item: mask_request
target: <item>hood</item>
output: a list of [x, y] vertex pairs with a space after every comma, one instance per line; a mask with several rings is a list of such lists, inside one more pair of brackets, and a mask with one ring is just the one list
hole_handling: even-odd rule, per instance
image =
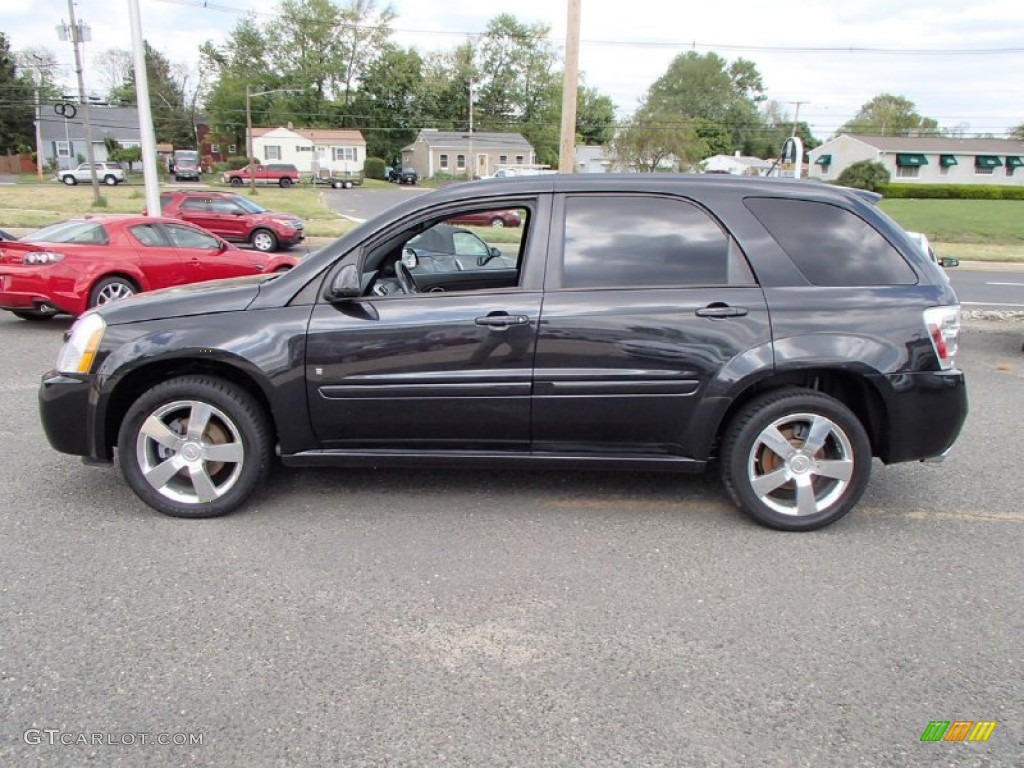
[[262, 283], [275, 276], [262, 274], [250, 276], [202, 282], [138, 294], [130, 298], [103, 306], [101, 312], [107, 323], [111, 325], [212, 313], [240, 311], [246, 309], [258, 294]]

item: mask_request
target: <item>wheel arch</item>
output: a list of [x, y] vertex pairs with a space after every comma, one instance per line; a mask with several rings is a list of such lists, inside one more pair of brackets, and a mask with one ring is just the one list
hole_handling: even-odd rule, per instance
[[845, 405], [855, 414], [867, 433], [873, 455], [883, 457], [888, 454], [889, 447], [885, 425], [888, 419], [888, 410], [883, 396], [872, 377], [862, 372], [841, 368], [810, 366], [780, 371], [742, 385], [728, 399], [714, 428], [709, 434], [713, 436], [713, 443], [709, 448], [715, 453], [725, 431], [737, 412], [753, 399], [767, 392], [783, 389], [802, 389], [827, 394]]
[[86, 302], [97, 284], [106, 279], [111, 278], [121, 278], [131, 282], [138, 292], [144, 292], [150, 290], [150, 286], [142, 274], [121, 268], [111, 271], [106, 271], [91, 277], [84, 293], [86, 298]]
[[105, 410], [102, 416], [102, 448], [108, 458], [112, 458], [121, 425], [130, 406], [142, 394], [153, 386], [169, 379], [186, 375], [208, 375], [223, 379], [243, 389], [256, 399], [264, 410], [275, 442], [279, 436], [273, 408], [267, 394], [254, 377], [238, 366], [220, 359], [197, 359], [189, 357], [158, 360], [134, 369], [119, 379], [108, 397]]

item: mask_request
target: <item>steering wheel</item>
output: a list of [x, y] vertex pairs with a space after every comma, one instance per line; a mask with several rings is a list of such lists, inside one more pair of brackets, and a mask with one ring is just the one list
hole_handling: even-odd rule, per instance
[[396, 277], [402, 290], [406, 294], [415, 294], [419, 292], [411, 273], [404, 263], [399, 259], [395, 264], [395, 269]]

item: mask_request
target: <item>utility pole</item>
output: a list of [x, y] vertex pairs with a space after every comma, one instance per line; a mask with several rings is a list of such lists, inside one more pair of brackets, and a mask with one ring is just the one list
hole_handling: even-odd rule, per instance
[[90, 33], [87, 24], [76, 22], [74, 8], [74, 0], [68, 0], [70, 25], [66, 25], [62, 22], [57, 28], [62, 41], [70, 39], [73, 44], [76, 71], [79, 93], [79, 98], [86, 140], [86, 159], [89, 164], [94, 201], [94, 205], [99, 206], [101, 202], [98, 177], [96, 172], [88, 101], [85, 91], [80, 43], [88, 39]]
[[37, 61], [36, 71], [37, 75], [34, 86], [35, 112], [35, 126], [36, 162], [38, 182], [43, 184], [43, 151], [41, 133], [41, 109], [40, 88], [42, 81], [42, 58], [35, 54], [31, 54]]
[[576, 121], [581, 4], [580, 0], [568, 0], [566, 48], [563, 87], [562, 112], [558, 172], [563, 173], [572, 173], [574, 168], [575, 131]]
[[469, 160], [467, 167], [469, 174], [469, 180], [475, 179], [475, 159], [473, 142], [474, 120], [473, 112], [474, 100], [474, 82], [470, 78], [469, 85], [469, 102], [468, 106], [469, 112], [469, 124], [468, 147]]
[[799, 121], [799, 113], [801, 105], [811, 103], [808, 101], [793, 101], [785, 103], [795, 105], [795, 113], [791, 135], [796, 137]]

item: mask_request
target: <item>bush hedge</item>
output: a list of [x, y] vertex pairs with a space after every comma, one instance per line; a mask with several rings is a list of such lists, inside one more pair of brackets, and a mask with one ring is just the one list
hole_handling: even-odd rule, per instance
[[363, 172], [365, 178], [383, 180], [385, 177], [385, 169], [386, 163], [382, 158], [376, 157], [367, 157], [364, 162], [364, 167]]
[[877, 191], [890, 199], [970, 199], [993, 200], [1024, 200], [1024, 186], [975, 185], [953, 184], [907, 184], [890, 183], [880, 185]]
[[244, 157], [230, 157], [227, 161], [227, 168], [230, 170], [239, 170], [249, 165], [248, 158]]

